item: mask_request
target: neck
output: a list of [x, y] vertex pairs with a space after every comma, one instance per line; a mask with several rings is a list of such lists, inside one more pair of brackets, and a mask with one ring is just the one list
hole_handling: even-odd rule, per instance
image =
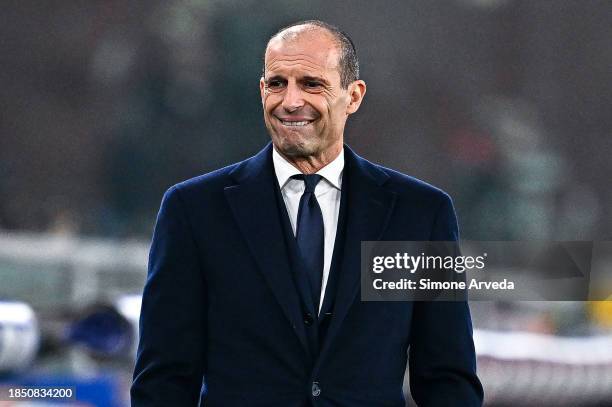
[[306, 156], [288, 156], [275, 147], [276, 151], [303, 174], [314, 174], [337, 158], [342, 149], [342, 143], [316, 155]]

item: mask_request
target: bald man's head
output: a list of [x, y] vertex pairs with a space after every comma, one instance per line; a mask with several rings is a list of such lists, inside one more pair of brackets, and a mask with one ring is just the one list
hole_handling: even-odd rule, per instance
[[[340, 76], [340, 83], [343, 88], [347, 89], [349, 84], [359, 79], [359, 64], [354, 44], [348, 35], [340, 30], [336, 27], [319, 20], [308, 20], [298, 22], [282, 28], [269, 39], [266, 49], [266, 52], [272, 42], [277, 41], [294, 41], [305, 35], [315, 35], [322, 32], [332, 37], [338, 49], [338, 69]], [[264, 56], [264, 63], [263, 72], [265, 72], [265, 53]]]

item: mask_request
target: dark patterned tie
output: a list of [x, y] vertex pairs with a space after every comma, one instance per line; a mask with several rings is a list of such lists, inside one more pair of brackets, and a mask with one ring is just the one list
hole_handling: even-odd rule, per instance
[[292, 176], [292, 178], [304, 180], [305, 185], [305, 189], [299, 203], [296, 232], [296, 238], [302, 259], [308, 272], [308, 279], [311, 287], [315, 312], [318, 312], [321, 290], [323, 272], [324, 256], [324, 226], [322, 213], [314, 192], [317, 184], [322, 178], [319, 174], [313, 174], [307, 175], [301, 174]]

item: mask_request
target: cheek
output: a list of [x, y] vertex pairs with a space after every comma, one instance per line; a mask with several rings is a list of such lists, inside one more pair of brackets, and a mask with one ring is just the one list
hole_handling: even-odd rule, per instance
[[268, 95], [264, 95], [263, 101], [263, 105], [265, 113], [270, 114], [274, 113], [273, 112], [279, 105], [282, 100], [278, 95], [270, 94], [266, 94]]
[[341, 121], [344, 116], [345, 116], [346, 110], [346, 104], [341, 100], [336, 99], [329, 107], [329, 112], [331, 119], [337, 122], [337, 121]]

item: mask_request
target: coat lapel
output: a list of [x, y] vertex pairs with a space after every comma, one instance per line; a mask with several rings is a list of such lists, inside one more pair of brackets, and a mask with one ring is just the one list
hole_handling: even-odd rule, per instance
[[272, 146], [270, 142], [262, 151], [252, 158], [243, 162], [232, 171], [231, 175], [237, 184], [225, 188], [225, 195], [241, 231], [255, 260], [282, 309], [292, 326], [304, 348], [308, 351], [308, 346], [297, 292], [291, 276], [287, 250], [285, 244], [275, 195], [276, 181], [272, 160]]
[[385, 172], [357, 155], [345, 144], [345, 166], [341, 199], [347, 199], [347, 214], [344, 247], [340, 271], [334, 309], [329, 329], [322, 347], [318, 364], [325, 357], [359, 291], [360, 277], [360, 263], [361, 241], [373, 241], [380, 240], [386, 228], [396, 200], [396, 193], [387, 189], [383, 186], [389, 177]]

